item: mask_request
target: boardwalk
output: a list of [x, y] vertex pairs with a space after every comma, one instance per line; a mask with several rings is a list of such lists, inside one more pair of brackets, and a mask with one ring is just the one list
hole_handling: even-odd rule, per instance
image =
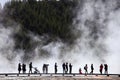
[[24, 73], [19, 74], [17, 73], [0, 73], [0, 76], [4, 76], [7, 77], [12, 76], [16, 77], [21, 76], [29, 76], [27, 77], [32, 76], [54, 76], [52, 77], [57, 76], [71, 76], [71, 77], [75, 76], [73, 77], [78, 76], [76, 77], [83, 76], [97, 76], [95, 77], [102, 76], [107, 76], [107, 77], [111, 76], [115, 76], [120, 78], [120, 74], [100, 74], [96, 73], [92, 74], [87, 74], [87, 75], [83, 73], [84, 74], [75, 73], [69, 74], [57, 73], [58, 74], [52, 73], [46, 73], [48, 74], [42, 73], [36, 73], [38, 74], [31, 73], [33, 74], [26, 73], [22, 74]]
[[24, 74], [12, 73], [0, 73], [0, 80], [120, 80], [120, 74], [107, 74], [109, 75], [101, 74], [103, 75], [99, 74], [92, 74], [94, 75], [88, 74], [89, 75], [75, 73], [71, 74], [64, 74], [60, 73], [56, 74], [52, 73], [44, 74], [43, 73], [37, 74], [27, 74], [29, 73]]
[[9, 76], [5, 77], [6, 76], [2, 77], [4, 76], [1, 77], [0, 75], [0, 80], [120, 80], [120, 77], [114, 76], [108, 76], [110, 77], [106, 76], [102, 76], [104, 75], [98, 76], [88, 75], [90, 76], [16, 76], [18, 77], [13, 76]]

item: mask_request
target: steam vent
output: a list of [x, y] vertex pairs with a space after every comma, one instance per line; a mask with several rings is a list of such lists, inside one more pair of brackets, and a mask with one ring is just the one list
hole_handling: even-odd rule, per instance
[[120, 22], [120, 0], [0, 0], [0, 80], [120, 80]]

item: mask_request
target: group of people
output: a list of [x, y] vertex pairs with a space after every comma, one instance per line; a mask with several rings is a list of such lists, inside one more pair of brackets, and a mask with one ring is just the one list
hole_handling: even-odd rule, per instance
[[68, 70], [71, 75], [72, 72], [72, 64], [70, 62], [68, 66], [68, 63], [64, 63], [62, 64], [63, 72], [64, 73], [68, 73]]
[[43, 64], [43, 73], [48, 73], [48, 68], [49, 64]]
[[[103, 72], [103, 68], [104, 68], [104, 73], [106, 74], [108, 74], [108, 65], [106, 64], [105, 63], [103, 67], [103, 65], [102, 63], [99, 68], [100, 74], [102, 74]], [[88, 68], [87, 63], [84, 67], [85, 73], [86, 74], [88, 74]], [[94, 68], [92, 63], [91, 65], [91, 70], [90, 74], [93, 74]], [[82, 73], [82, 71], [80, 67], [79, 72], [81, 75]]]
[[18, 71], [20, 74], [21, 70], [24, 74], [26, 71], [26, 64], [22, 64], [22, 66], [20, 62], [18, 65]]
[[[88, 74], [88, 68], [87, 63], [84, 67], [85, 73], [86, 74]], [[91, 70], [90, 74], [93, 74], [93, 70], [94, 70], [93, 64], [91, 64]], [[82, 71], [80, 67], [79, 72], [81, 75], [82, 73]]]
[[[104, 68], [105, 74], [108, 74], [108, 65], [106, 64], [104, 64]], [[100, 72], [102, 75], [103, 68], [103, 64], [101, 64], [100, 67]]]
[[[65, 73], [65, 74], [69, 73], [70, 75], [72, 73], [72, 69], [73, 65], [70, 63], [68, 64], [67, 62], [62, 64], [63, 74]], [[99, 67], [100, 74], [104, 73], [103, 72], [103, 67], [106, 75], [107, 73], [108, 75], [108, 65], [106, 64], [103, 65], [102, 63]], [[23, 73], [26, 73], [26, 64], [22, 64], [22, 66], [20, 62], [18, 65], [18, 71], [20, 74], [22, 70]], [[32, 73], [32, 69], [33, 67], [35, 71], [33, 72], [35, 73], [39, 73], [37, 72], [41, 73], [40, 72], [36, 67], [35, 69], [32, 65], [32, 62], [30, 62], [29, 67], [29, 73]], [[47, 74], [48, 72], [48, 68], [49, 64], [43, 64], [42, 70], [44, 71], [42, 72]], [[54, 65], [54, 70], [56, 75], [58, 71], [58, 66], [56, 62]], [[88, 74], [88, 67], [87, 63], [84, 67], [85, 73], [86, 74]], [[94, 68], [93, 64], [92, 63], [90, 68], [91, 68], [90, 74], [93, 74]], [[80, 69], [79, 67], [79, 73], [82, 74], [83, 74], [82, 71], [81, 67]]]
[[[20, 75], [21, 71], [24, 73], [26, 73], [26, 64], [22, 63], [24, 64], [19, 63], [18, 66], [18, 72]], [[29, 73], [32, 73], [32, 67], [33, 69], [32, 65], [32, 62], [30, 62], [29, 67]]]

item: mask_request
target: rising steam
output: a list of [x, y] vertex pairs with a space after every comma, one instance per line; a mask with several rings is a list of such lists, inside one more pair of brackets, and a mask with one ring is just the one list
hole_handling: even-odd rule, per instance
[[[33, 66], [35, 66], [42, 71], [42, 63], [46, 63], [50, 64], [49, 68], [49, 72], [53, 72], [54, 70], [54, 63], [57, 62], [58, 64], [58, 68], [59, 68], [58, 72], [62, 72], [62, 68], [61, 64], [64, 62], [68, 62], [73, 64], [73, 72], [78, 72], [80, 66], [83, 70], [83, 66], [87, 63], [89, 65], [93, 63], [95, 68], [95, 72], [99, 72], [99, 65], [102, 63], [107, 63], [109, 66], [109, 72], [112, 73], [120, 73], [120, 68], [119, 70], [120, 65], [119, 60], [120, 62], [120, 57], [119, 59], [120, 53], [120, 30], [120, 1], [118, 0], [80, 0], [78, 5], [74, 11], [78, 14], [76, 16], [73, 20], [73, 22], [72, 26], [74, 26], [73, 32], [77, 37], [74, 44], [70, 45], [64, 43], [59, 39], [55, 41], [49, 41], [50, 36], [46, 35], [40, 36], [35, 34], [31, 32], [29, 32], [25, 35], [30, 38], [30, 41], [29, 41], [32, 46], [30, 52], [28, 49], [27, 53], [24, 49], [15, 49], [15, 43], [14, 34], [18, 33], [21, 29], [21, 25], [20, 24], [8, 19], [8, 21], [4, 15], [4, 11], [1, 10], [0, 19], [0, 68], [0, 72], [17, 72], [17, 65], [19, 62], [28, 64], [31, 60], [33, 62]], [[23, 46], [21, 43], [21, 47]], [[8, 27], [11, 26], [13, 27]], [[90, 72], [90, 67], [89, 70]]]

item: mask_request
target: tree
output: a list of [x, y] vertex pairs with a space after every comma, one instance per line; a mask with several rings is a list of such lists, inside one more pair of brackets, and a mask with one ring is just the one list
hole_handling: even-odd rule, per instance
[[[15, 21], [21, 24], [22, 26], [22, 31], [26, 32], [24, 33], [26, 34], [30, 31], [41, 36], [41, 35], [45, 34], [49, 35], [52, 39], [58, 38], [62, 41], [66, 43], [72, 43], [74, 40], [74, 35], [71, 28], [72, 22], [72, 20], [74, 17], [73, 11], [77, 4], [77, 1], [65, 0], [61, 0], [58, 2], [53, 0], [49, 1], [38, 1], [34, 0], [14, 1], [15, 0], [8, 2], [5, 6], [6, 15], [8, 16]], [[25, 39], [29, 40], [29, 37], [26, 35], [23, 35], [21, 31], [19, 31], [15, 36], [16, 43], [26, 43], [26, 41]], [[20, 41], [17, 40], [20, 38]], [[16, 37], [16, 35], [18, 36], [20, 37]], [[26, 44], [30, 44], [29, 42]], [[26, 49], [26, 45], [24, 48]], [[20, 46], [19, 44], [18, 46]]]

